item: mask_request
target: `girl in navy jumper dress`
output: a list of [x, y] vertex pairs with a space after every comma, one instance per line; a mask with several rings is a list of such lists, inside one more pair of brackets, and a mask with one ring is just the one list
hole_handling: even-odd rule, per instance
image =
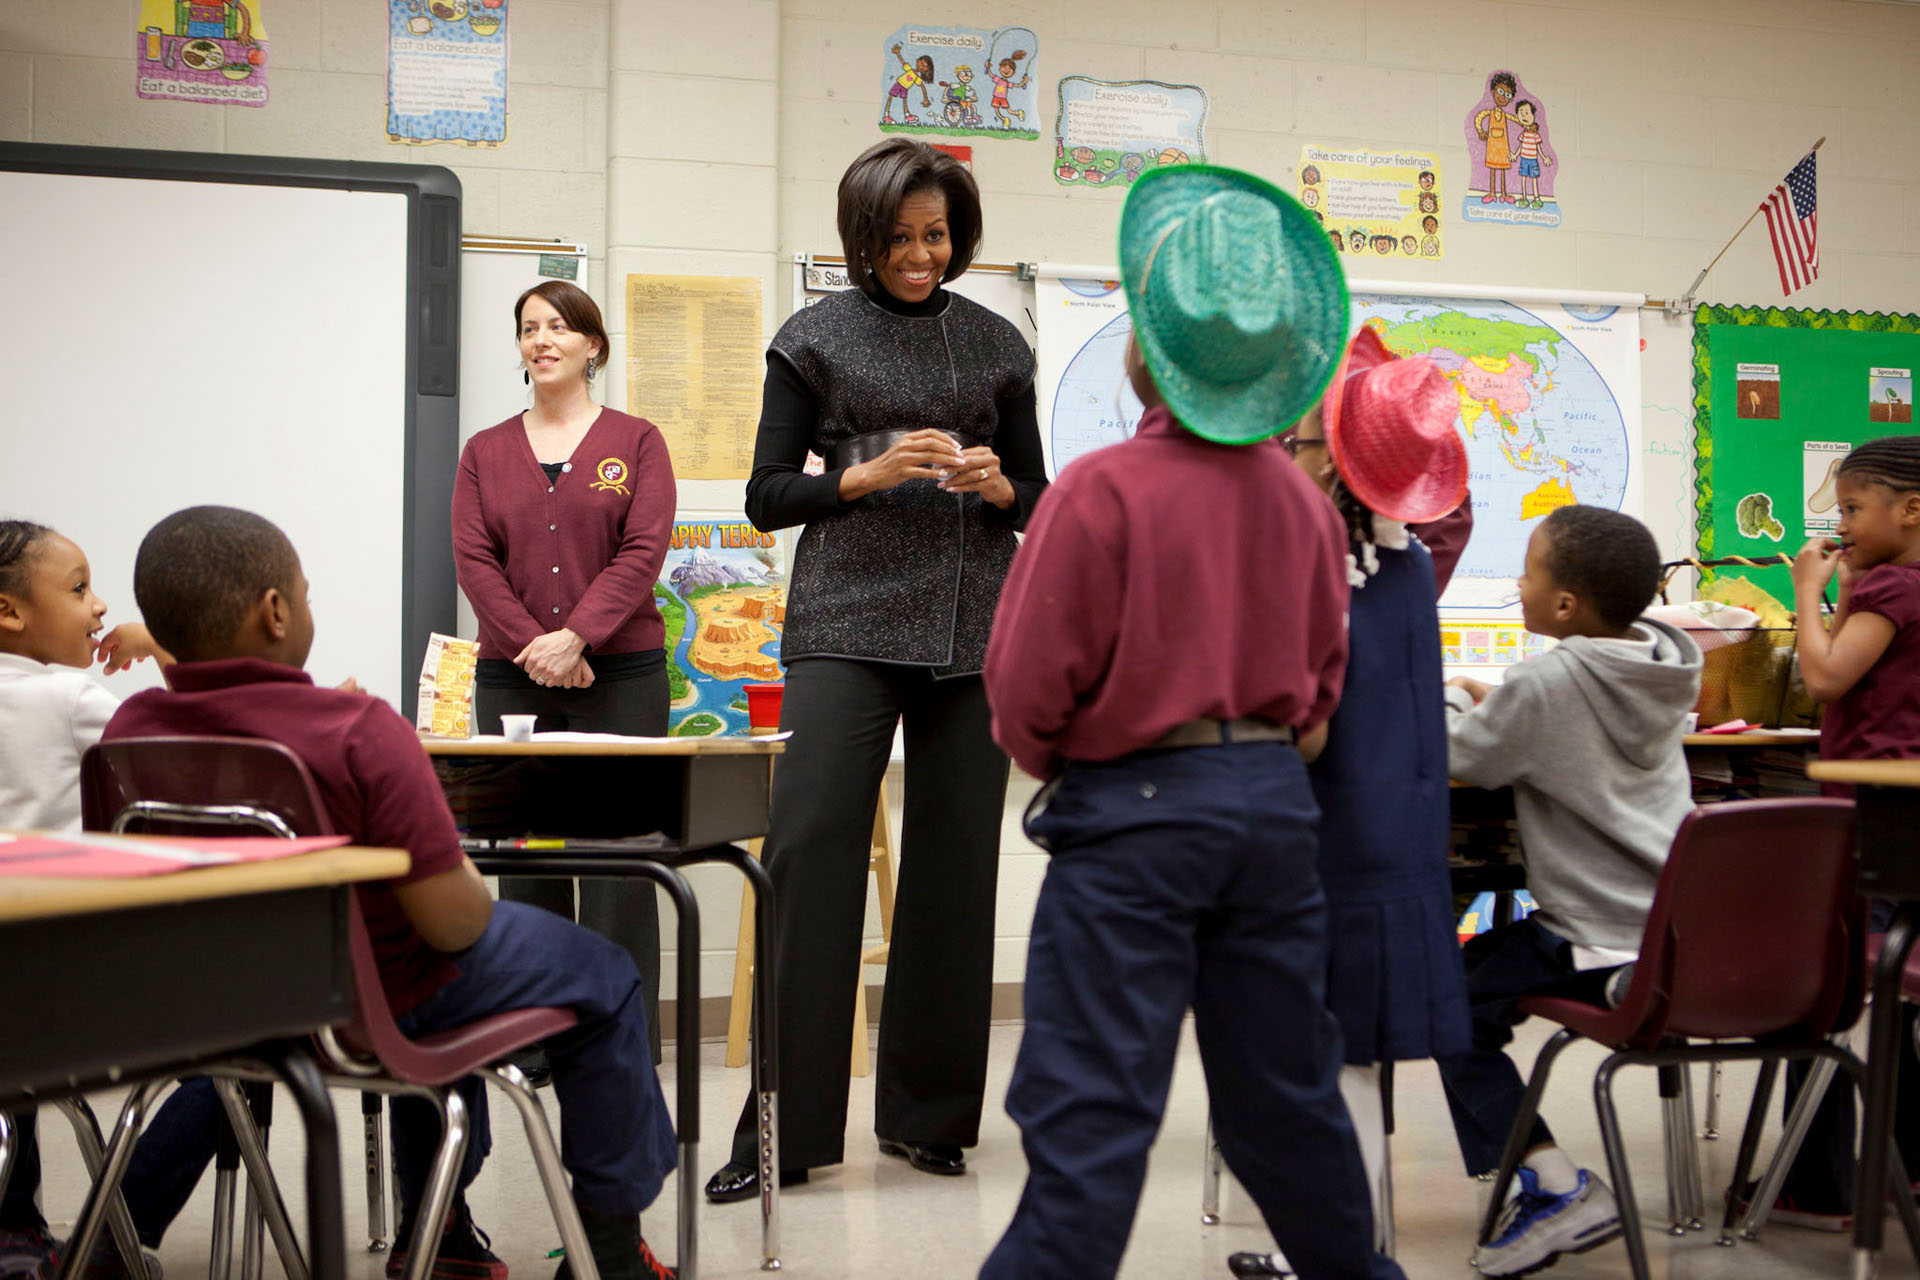
[[[1298, 464], [1333, 498], [1347, 525], [1350, 547], [1349, 655], [1343, 696], [1329, 724], [1327, 746], [1308, 771], [1321, 812], [1318, 870], [1328, 900], [1330, 949], [1325, 998], [1342, 1029], [1346, 1054], [1341, 1083], [1370, 1177], [1377, 1233], [1384, 1235], [1388, 1212], [1382, 1063], [1463, 1052], [1471, 1045], [1470, 1019], [1447, 866], [1450, 826], [1448, 759], [1433, 556], [1401, 521], [1429, 522], [1460, 508], [1468, 473], [1467, 454], [1454, 426], [1457, 400], [1443, 374], [1425, 359], [1394, 359], [1371, 328], [1361, 329], [1322, 406], [1283, 438]], [[1236, 1276], [1288, 1274], [1279, 1255], [1235, 1254], [1231, 1261]]]

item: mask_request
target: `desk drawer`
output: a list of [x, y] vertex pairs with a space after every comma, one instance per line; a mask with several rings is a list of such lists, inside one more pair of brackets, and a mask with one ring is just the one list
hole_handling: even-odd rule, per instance
[[669, 848], [690, 850], [757, 837], [767, 830], [769, 768], [763, 755], [699, 757], [653, 756], [528, 758], [436, 757], [435, 767], [458, 824], [470, 836], [495, 839], [535, 836], [615, 840], [661, 832]]

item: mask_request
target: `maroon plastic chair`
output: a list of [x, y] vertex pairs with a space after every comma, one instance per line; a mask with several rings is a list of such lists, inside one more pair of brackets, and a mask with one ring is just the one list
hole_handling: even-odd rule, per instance
[[[504, 1056], [575, 1026], [576, 1014], [565, 1008], [528, 1008], [490, 1016], [459, 1027], [411, 1039], [398, 1028], [386, 997], [356, 891], [351, 899], [349, 926], [354, 979], [353, 1018], [341, 1032], [323, 1031], [318, 1038], [329, 1085], [428, 1098], [440, 1109], [445, 1129], [417, 1215], [405, 1280], [424, 1280], [437, 1251], [468, 1137], [465, 1105], [449, 1086], [476, 1074], [504, 1091], [518, 1111], [576, 1280], [599, 1280], [546, 1115], [524, 1077]], [[309, 771], [291, 751], [272, 741], [225, 737], [157, 737], [105, 741], [86, 751], [81, 770], [83, 822], [90, 829], [206, 832], [208, 826], [262, 830], [285, 836], [334, 834]], [[234, 1086], [226, 1084], [221, 1095], [252, 1169], [264, 1169], [264, 1155], [248, 1152], [251, 1122]], [[281, 1235], [272, 1218], [276, 1195], [262, 1196], [276, 1239]]]
[[[1858, 1083], [1863, 1066], [1854, 1055], [1827, 1038], [1856, 1021], [1865, 994], [1865, 907], [1857, 892], [1853, 802], [1847, 800], [1799, 798], [1732, 802], [1695, 809], [1680, 825], [1655, 894], [1628, 989], [1616, 1009], [1555, 997], [1523, 997], [1517, 1009], [1562, 1024], [1540, 1052], [1506, 1146], [1480, 1234], [1482, 1244], [1491, 1239], [1527, 1142], [1554, 1059], [1578, 1036], [1613, 1049], [1595, 1073], [1596, 1107], [1633, 1276], [1647, 1280], [1646, 1250], [1612, 1093], [1613, 1075], [1626, 1064], [1681, 1068], [1693, 1062], [1759, 1060], [1764, 1064], [1733, 1175], [1733, 1186], [1744, 1186], [1751, 1168], [1771, 1085], [1780, 1060], [1813, 1057], [1830, 1059]], [[1920, 1249], [1920, 1228], [1910, 1199], [1905, 1203], [1909, 1234]], [[1719, 1243], [1730, 1245], [1733, 1211], [1730, 1203]]]

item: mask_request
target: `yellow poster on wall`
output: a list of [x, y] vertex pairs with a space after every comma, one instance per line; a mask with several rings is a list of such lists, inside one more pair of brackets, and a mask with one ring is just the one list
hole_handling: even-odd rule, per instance
[[135, 37], [136, 94], [146, 99], [263, 107], [267, 102], [268, 46], [260, 0], [140, 0]]
[[757, 277], [712, 277], [629, 274], [626, 286], [629, 412], [655, 422], [667, 444], [678, 479], [743, 479], [750, 474], [761, 401], [763, 352], [762, 317], [763, 282]]
[[1437, 260], [1444, 256], [1438, 155], [1331, 148], [1310, 145], [1303, 147], [1298, 173], [1300, 201], [1320, 219], [1336, 251], [1350, 257]]

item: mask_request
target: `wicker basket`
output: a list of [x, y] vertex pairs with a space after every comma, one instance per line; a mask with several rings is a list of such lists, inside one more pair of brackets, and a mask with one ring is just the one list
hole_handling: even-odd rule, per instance
[[[1807, 694], [1799, 673], [1795, 650], [1797, 627], [1755, 627], [1722, 629], [1715, 637], [1725, 641], [1705, 654], [1700, 697], [1696, 706], [1702, 728], [1738, 719], [1759, 727], [1812, 727], [1818, 724], [1821, 707]], [[1755, 565], [1754, 561], [1738, 557], [1711, 561], [1685, 560], [1664, 565], [1660, 598], [1665, 604], [1669, 579], [1682, 567], [1701, 569]]]

